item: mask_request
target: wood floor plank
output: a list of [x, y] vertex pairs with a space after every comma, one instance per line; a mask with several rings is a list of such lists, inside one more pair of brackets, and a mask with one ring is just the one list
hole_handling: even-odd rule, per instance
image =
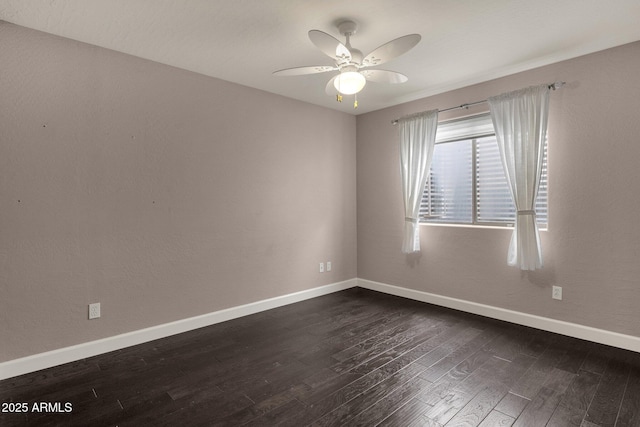
[[637, 397], [640, 396], [640, 366], [636, 365], [631, 368], [624, 395], [616, 422], [616, 426], [621, 427], [636, 427], [640, 426], [640, 399]]
[[[384, 354], [389, 350], [407, 343], [411, 343], [414, 338], [425, 332], [422, 325], [418, 325], [407, 328], [399, 326], [376, 337], [372, 340], [369, 340], [361, 345], [357, 346], [355, 351], [348, 354], [353, 354], [347, 358], [341, 359], [335, 355], [332, 356], [341, 361], [331, 368], [338, 372], [342, 372], [354, 369], [368, 361]], [[339, 356], [346, 356], [343, 353]]]
[[249, 427], [258, 426], [286, 426], [297, 427], [301, 425], [304, 420], [306, 407], [297, 400], [292, 400], [280, 406], [271, 411], [266, 412], [263, 416], [254, 419], [242, 425]]
[[266, 414], [287, 404], [296, 399], [295, 398], [291, 390], [286, 391], [275, 395], [255, 404], [241, 409], [217, 421], [216, 424], [222, 426], [232, 427], [242, 425], [262, 417]]
[[431, 407], [415, 397], [397, 410], [389, 415], [378, 425], [381, 427], [387, 427], [406, 426], [419, 419], [421, 415]]
[[[313, 419], [320, 418], [325, 414], [343, 405], [359, 396], [368, 390], [373, 389], [392, 376], [405, 369], [413, 373], [409, 378], [416, 374], [419, 374], [424, 368], [420, 366], [412, 366], [410, 359], [397, 360], [353, 381], [343, 385], [341, 381], [336, 388], [331, 382], [319, 389], [314, 389], [309, 392], [297, 394], [296, 397], [311, 407], [309, 416]], [[339, 379], [343, 377], [351, 378], [348, 373], [337, 378]]]
[[566, 407], [559, 404], [546, 425], [546, 427], [579, 427], [583, 420], [586, 413], [586, 410], [571, 408]]
[[429, 419], [438, 424], [443, 425], [447, 423], [464, 407], [472, 400], [474, 396], [461, 391], [450, 390], [440, 398], [423, 414], [423, 418]]
[[[376, 370], [369, 375], [365, 376], [348, 372], [347, 373], [337, 374], [331, 370], [332, 376], [328, 377], [327, 381], [315, 383], [313, 387], [297, 393], [296, 397], [306, 403], [314, 404], [336, 393], [340, 393], [345, 389], [349, 388], [374, 386], [383, 379], [390, 375], [386, 370]], [[303, 384], [307, 384], [305, 381]]]
[[167, 390], [183, 376], [179, 370], [167, 370], [161, 366], [148, 366], [130, 370], [119, 370], [116, 372], [111, 372], [95, 383], [93, 388], [98, 396], [106, 399], [119, 400], [123, 405], [130, 402], [133, 405], [144, 400], [148, 397], [155, 397], [162, 394], [166, 394]]
[[[0, 426], [24, 427], [28, 425], [27, 413], [9, 412], [0, 412]], [[2, 401], [5, 402], [10, 403], [7, 399]]]
[[143, 425], [151, 423], [153, 419], [181, 408], [181, 404], [178, 404], [165, 393], [156, 395], [150, 396], [126, 408], [121, 405], [119, 400], [116, 401], [118, 407], [116, 407], [93, 420], [93, 424], [98, 425], [116, 425], [120, 426], [135, 425]]
[[[473, 328], [470, 328], [466, 336], [461, 334], [461, 339], [456, 342], [452, 340], [443, 345], [443, 349], [452, 351], [448, 355], [434, 364], [430, 364], [421, 377], [432, 382], [436, 381], [450, 370], [476, 352], [480, 347], [493, 339], [497, 334], [493, 331], [484, 331]], [[451, 342], [455, 342], [457, 346], [448, 347]], [[417, 363], [424, 364], [424, 360]]]
[[372, 310], [353, 315], [349, 311], [349, 316], [344, 317], [338, 321], [329, 321], [320, 327], [314, 327], [309, 330], [309, 334], [315, 338], [315, 343], [311, 346], [304, 348], [297, 349], [296, 356], [300, 358], [307, 356], [312, 356], [313, 353], [331, 349], [335, 353], [350, 347], [365, 339], [375, 336], [389, 324], [406, 315], [406, 311], [398, 308], [382, 313]]
[[[121, 412], [122, 408], [115, 399], [104, 399], [96, 397], [93, 391], [89, 390], [84, 392], [69, 395], [64, 403], [68, 403], [72, 405], [72, 412], [54, 415], [45, 412], [37, 413], [32, 411], [28, 416], [29, 425], [45, 425], [50, 423], [62, 425], [81, 424], [89, 425], [94, 420], [111, 412]], [[44, 398], [39, 402], [50, 402], [49, 398]]]
[[[366, 357], [371, 353], [375, 354], [375, 350], [386, 347], [389, 341], [393, 344], [396, 344], [405, 337], [402, 336], [409, 328], [409, 326], [405, 324], [399, 324], [386, 330], [353, 346], [333, 354], [332, 357], [340, 362], [362, 359]], [[344, 368], [340, 370], [349, 369], [351, 368]], [[401, 322], [403, 319], [399, 319]]]
[[288, 363], [276, 363], [272, 364], [268, 367], [264, 367], [262, 372], [251, 371], [250, 375], [243, 373], [222, 382], [216, 382], [217, 386], [226, 392], [242, 392], [255, 401], [259, 401], [278, 393], [287, 389], [290, 384], [296, 384], [301, 383], [311, 370], [308, 366], [300, 362], [294, 361]]
[[353, 345], [337, 352], [332, 356], [337, 360], [342, 361], [346, 360], [383, 342], [398, 334], [406, 331], [417, 326], [414, 322], [418, 319], [423, 319], [424, 317], [402, 311], [398, 311], [388, 322], [378, 321], [376, 324], [358, 331], [351, 339], [343, 340], [343, 343], [353, 342]]
[[[426, 349], [434, 344], [439, 336], [449, 329], [440, 325], [437, 325], [426, 329], [400, 344], [378, 355], [351, 369], [352, 373], [366, 374], [401, 357], [413, 361], [420, 361], [426, 354]], [[448, 350], [439, 345], [437, 349], [439, 353], [446, 354]], [[420, 357], [417, 357], [418, 353]]]
[[482, 366], [477, 369], [467, 378], [459, 384], [455, 388], [470, 394], [474, 395], [489, 385], [494, 385], [503, 384], [510, 387], [518, 381], [535, 361], [535, 358], [522, 354], [513, 356], [513, 361], [504, 360], [494, 356]]
[[492, 411], [479, 425], [479, 427], [510, 427], [515, 421], [515, 419], [509, 416], [497, 411]]
[[512, 393], [530, 399], [534, 397], [543, 386], [552, 373], [555, 366], [562, 360], [567, 351], [552, 347], [548, 347], [544, 353], [538, 358], [518, 381], [511, 390]]
[[544, 331], [537, 330], [528, 328], [527, 332], [531, 335], [531, 340], [526, 344], [522, 350], [523, 354], [537, 358], [541, 356], [548, 347], [554, 343], [556, 335], [550, 335]]
[[408, 315], [408, 312], [400, 307], [388, 310], [382, 313], [378, 311], [365, 312], [366, 316], [359, 317], [352, 321], [353, 319], [346, 318], [341, 322], [337, 324], [329, 321], [324, 331], [314, 328], [313, 332], [310, 331], [311, 335], [315, 336], [319, 346], [326, 347], [335, 348], [335, 353], [356, 345], [360, 342], [375, 336], [390, 328], [390, 325], [397, 324], [399, 320]]
[[490, 386], [481, 391], [466, 405], [454, 416], [448, 424], [463, 427], [478, 427], [486, 417], [491, 413], [493, 409], [502, 399], [508, 393], [508, 388], [503, 385], [498, 385], [494, 386]]
[[629, 366], [616, 358], [612, 358], [609, 362], [594, 396], [587, 410], [585, 420], [604, 427], [611, 427], [615, 426], [615, 422], [622, 402], [630, 370]]
[[591, 346], [591, 350], [585, 359], [581, 368], [583, 370], [597, 374], [603, 374], [606, 368], [609, 359], [611, 354], [611, 348], [607, 346], [600, 344], [593, 343]]
[[54, 394], [61, 389], [82, 389], [102, 377], [103, 373], [100, 369], [97, 363], [83, 360], [58, 366], [53, 369], [47, 369], [17, 377], [11, 378], [0, 382], [0, 399], [3, 402], [13, 399], [14, 402], [23, 401], [30, 401], [42, 398], [45, 395]]
[[[484, 349], [491, 352], [495, 356], [506, 360], [511, 361], [520, 354], [528, 355], [531, 344], [536, 337], [536, 334], [528, 333], [530, 328], [526, 328], [515, 325], [509, 325], [505, 327], [504, 331], [497, 340], [493, 340], [485, 345]], [[536, 356], [530, 356], [533, 360]]]
[[391, 413], [395, 412], [410, 400], [414, 398], [420, 391], [428, 387], [431, 384], [427, 381], [418, 377], [414, 377], [402, 386], [398, 388], [376, 403], [358, 414], [349, 421], [349, 427], [367, 427], [379, 425]]
[[601, 375], [588, 371], [580, 370], [570, 385], [561, 403], [565, 407], [586, 411], [594, 396], [601, 379]]
[[458, 335], [468, 328], [468, 324], [461, 322], [452, 326], [441, 329], [439, 333], [416, 347], [405, 355], [413, 361], [417, 362], [425, 367], [428, 367], [437, 362], [448, 355], [451, 352], [443, 346], [450, 340], [455, 340], [457, 335]]
[[513, 427], [526, 427], [545, 426], [558, 406], [562, 398], [563, 394], [559, 391], [543, 387], [525, 408], [513, 425]]
[[518, 418], [526, 406], [529, 404], [530, 400], [520, 396], [510, 393], [506, 394], [495, 408], [498, 411], [510, 416], [514, 418]]
[[554, 368], [550, 373], [547, 378], [543, 385], [545, 387], [556, 390], [562, 393], [564, 393], [573, 382], [578, 375], [562, 369]]
[[350, 421], [353, 417], [386, 397], [398, 388], [403, 386], [413, 378], [417, 377], [421, 373], [424, 368], [417, 364], [413, 364], [395, 373], [373, 387], [368, 389], [352, 399], [330, 411], [312, 424], [315, 427], [341, 425]]
[[580, 370], [589, 353], [590, 346], [589, 343], [576, 339], [572, 339], [567, 345], [565, 354], [560, 362], [555, 367], [555, 368], [575, 374]]
[[477, 369], [492, 361], [493, 357], [487, 351], [480, 350], [450, 370], [436, 381], [430, 389], [420, 394], [419, 398], [427, 404], [434, 405], [458, 386], [463, 381], [467, 378]]
[[[442, 427], [442, 424], [439, 423], [423, 415], [406, 426], [407, 427]], [[401, 426], [397, 426], [395, 427], [399, 427]]]

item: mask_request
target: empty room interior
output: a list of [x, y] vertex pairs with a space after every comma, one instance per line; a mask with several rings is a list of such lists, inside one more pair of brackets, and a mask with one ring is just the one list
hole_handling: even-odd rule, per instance
[[640, 24], [640, 4], [636, 0], [602, 1], [413, 0], [293, 1], [0, 1], [0, 424], [10, 426], [60, 425], [473, 426], [640, 426]]

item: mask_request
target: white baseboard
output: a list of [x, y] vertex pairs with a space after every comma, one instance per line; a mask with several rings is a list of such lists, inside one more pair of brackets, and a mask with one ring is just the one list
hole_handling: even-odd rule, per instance
[[29, 356], [0, 363], [0, 380], [79, 360], [177, 334], [222, 322], [263, 311], [354, 287], [358, 284], [356, 278], [349, 280], [281, 296], [255, 302], [165, 324], [160, 325], [102, 339]]
[[572, 323], [501, 308], [420, 291], [362, 279], [357, 279], [358, 286], [364, 288], [385, 293], [458, 310], [543, 330], [577, 338], [638, 352], [640, 352], [640, 337], [632, 336]]

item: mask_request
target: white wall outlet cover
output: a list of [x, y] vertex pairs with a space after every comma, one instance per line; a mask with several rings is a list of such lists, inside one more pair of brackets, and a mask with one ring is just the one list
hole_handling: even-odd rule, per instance
[[331, 261], [328, 261], [326, 264], [326, 270], [327, 272], [331, 271], [332, 267], [332, 265]]
[[101, 316], [101, 312], [100, 303], [91, 303], [93, 304], [89, 304], [89, 319], [95, 319], [100, 317]]

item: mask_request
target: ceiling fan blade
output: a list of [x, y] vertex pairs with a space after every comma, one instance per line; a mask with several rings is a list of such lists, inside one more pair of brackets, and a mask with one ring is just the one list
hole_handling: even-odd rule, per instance
[[411, 34], [393, 40], [380, 46], [366, 56], [363, 60], [362, 66], [366, 67], [378, 65], [389, 61], [403, 54], [412, 48], [421, 40], [421, 36], [418, 34]]
[[408, 81], [408, 77], [400, 73], [392, 71], [382, 70], [360, 70], [361, 74], [363, 74], [368, 81], [379, 83], [392, 83], [390, 84], [403, 83]]
[[293, 76], [313, 74], [327, 72], [337, 70], [339, 69], [337, 67], [327, 66], [304, 66], [302, 67], [297, 67], [280, 70], [273, 72], [273, 75], [280, 76]]
[[319, 30], [310, 30], [308, 35], [312, 43], [324, 53], [333, 59], [340, 62], [349, 61], [352, 56], [346, 46], [332, 36]]

